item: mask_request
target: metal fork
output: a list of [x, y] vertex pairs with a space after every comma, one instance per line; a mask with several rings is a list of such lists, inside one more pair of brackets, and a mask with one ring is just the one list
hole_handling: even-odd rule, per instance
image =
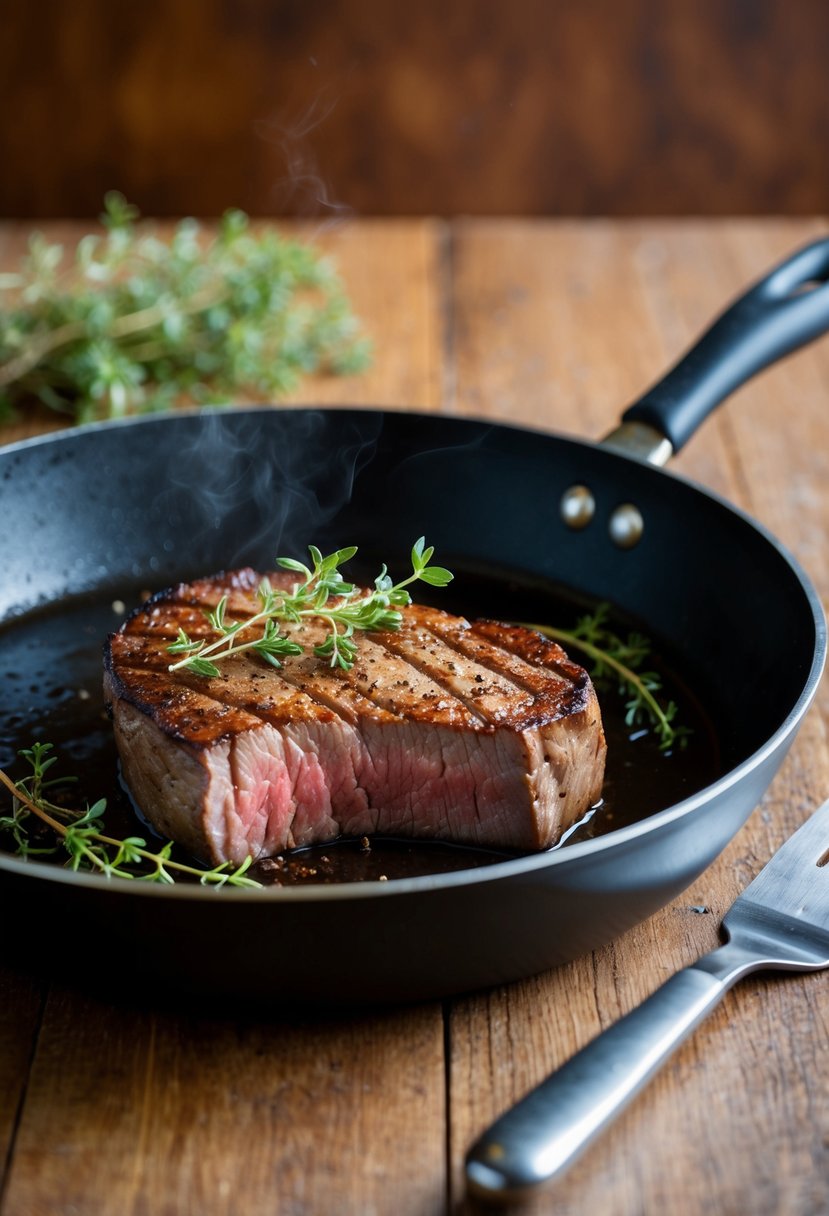
[[495, 1122], [473, 1146], [465, 1159], [469, 1193], [488, 1200], [511, 1200], [530, 1193], [562, 1173], [635, 1096], [676, 1049], [737, 981], [760, 968], [805, 972], [829, 967], [829, 804], [828, 800], [778, 851], [736, 901], [722, 922], [727, 943], [673, 976], [649, 998], [590, 1043]]

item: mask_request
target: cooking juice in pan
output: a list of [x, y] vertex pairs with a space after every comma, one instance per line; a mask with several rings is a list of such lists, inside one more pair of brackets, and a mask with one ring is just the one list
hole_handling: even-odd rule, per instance
[[[146, 588], [76, 600], [11, 623], [0, 632], [0, 767], [15, 776], [25, 775], [16, 752], [38, 741], [52, 743], [58, 758], [53, 772], [76, 778], [70, 803], [79, 807], [106, 797], [106, 833], [111, 836], [142, 835], [152, 841], [152, 830], [139, 820], [118, 778], [118, 763], [111, 725], [104, 709], [101, 689], [103, 640], [148, 593]], [[660, 673], [660, 701], [678, 703], [677, 723], [688, 729], [683, 745], [664, 752], [646, 723], [633, 727], [625, 724], [625, 697], [612, 682], [596, 684], [609, 748], [602, 801], [569, 831], [558, 847], [612, 831], [672, 805], [708, 784], [721, 773], [713, 727], [689, 687], [664, 656], [653, 654], [646, 665]], [[481, 866], [503, 860], [513, 854], [448, 844], [361, 838], [296, 850], [258, 864], [250, 873], [260, 881], [284, 885], [402, 878]], [[543, 623], [571, 629], [579, 616], [595, 606], [570, 601], [545, 584], [482, 572], [470, 572], [453, 562], [456, 578], [449, 588], [422, 598], [459, 615]], [[615, 632], [625, 635], [633, 623], [610, 621]], [[589, 668], [590, 660], [571, 647], [571, 658]], [[0, 847], [13, 847], [7, 838]]]

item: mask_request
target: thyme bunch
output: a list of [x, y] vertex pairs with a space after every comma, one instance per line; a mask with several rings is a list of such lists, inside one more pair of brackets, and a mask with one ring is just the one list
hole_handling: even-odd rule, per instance
[[634, 630], [623, 638], [609, 628], [610, 605], [602, 602], [593, 613], [581, 616], [572, 631], [535, 623], [529, 627], [566, 646], [580, 650], [592, 660], [591, 677], [596, 682], [614, 680], [624, 701], [625, 725], [632, 728], [649, 722], [655, 730], [662, 751], [667, 751], [678, 744], [682, 747], [691, 731], [676, 722], [678, 707], [672, 699], [662, 703], [657, 696], [662, 687], [661, 677], [655, 670], [641, 670], [651, 654], [650, 641], [642, 634]]
[[216, 609], [204, 613], [216, 637], [211, 641], [192, 638], [181, 628], [175, 641], [167, 646], [168, 653], [185, 656], [168, 667], [171, 672], [186, 667], [199, 675], [210, 677], [220, 675], [216, 662], [251, 649], [276, 668], [284, 657], [303, 653], [303, 647], [279, 630], [278, 622], [299, 623], [304, 617], [320, 617], [329, 627], [325, 641], [313, 648], [313, 653], [335, 667], [350, 671], [357, 654], [355, 631], [398, 630], [403, 620], [399, 608], [412, 602], [407, 587], [417, 580], [441, 588], [454, 578], [446, 568], [429, 564], [435, 550], [421, 537], [411, 549], [412, 574], [395, 584], [384, 565], [374, 581], [374, 590], [367, 593], [344, 579], [339, 567], [354, 557], [358, 549], [353, 545], [324, 556], [316, 546], [309, 546], [311, 566], [290, 558], [277, 558], [277, 566], [302, 576], [291, 590], [276, 589], [264, 578], [257, 592], [260, 610], [248, 619], [230, 621], [227, 617], [227, 596], [222, 597]]
[[[67, 778], [46, 777], [57, 760], [51, 744], [38, 742], [18, 754], [29, 766], [30, 772], [16, 783], [0, 769], [0, 781], [12, 794], [12, 814], [0, 817], [0, 833], [11, 834], [17, 853], [23, 856], [54, 855], [61, 851], [67, 854], [66, 865], [72, 870], [96, 871], [108, 878], [116, 877], [168, 884], [175, 883], [175, 874], [196, 876], [203, 885], [257, 888], [262, 885], [247, 876], [251, 857], [234, 869], [228, 862], [207, 870], [175, 860], [171, 856], [173, 841], [167, 841], [158, 851], [148, 848], [146, 840], [139, 836], [115, 838], [105, 834], [103, 819], [107, 800], [101, 799], [81, 810], [70, 809], [53, 801], [49, 793], [54, 787], [66, 784]], [[38, 833], [38, 825], [45, 825], [49, 833]]]
[[68, 266], [62, 246], [34, 233], [19, 272], [0, 275], [0, 412], [11, 412], [33, 399], [78, 421], [166, 408], [183, 399], [210, 405], [236, 395], [277, 398], [293, 388], [305, 372], [351, 373], [365, 367], [370, 353], [331, 264], [307, 245], [282, 238], [272, 229], [251, 230], [244, 212], [227, 211], [211, 240], [193, 218], [181, 221], [166, 241], [138, 221], [140, 213], [115, 191], [105, 198], [104, 231], [83, 236]]

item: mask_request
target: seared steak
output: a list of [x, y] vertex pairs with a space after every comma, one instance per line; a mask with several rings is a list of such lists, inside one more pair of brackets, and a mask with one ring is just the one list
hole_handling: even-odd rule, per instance
[[[588, 675], [557, 645], [530, 630], [489, 621], [468, 621], [418, 604], [404, 608], [401, 630], [359, 633], [357, 659], [350, 672], [332, 668], [309, 651], [326, 637], [326, 626], [313, 620], [283, 627], [310, 649], [306, 655], [285, 658], [279, 671], [249, 652], [223, 660], [218, 677], [204, 677], [185, 668], [171, 673], [168, 646], [181, 628], [194, 639], [211, 634], [203, 612], [228, 594], [228, 616], [241, 620], [259, 610], [255, 592], [263, 576], [249, 569], [181, 585], [154, 597], [108, 639], [105, 656], [105, 696], [111, 708], [123, 775], [138, 806], [157, 830], [209, 863], [273, 856], [285, 849], [349, 835], [380, 834], [431, 838], [523, 850], [547, 848], [600, 797], [606, 748], [597, 699]], [[290, 574], [270, 575], [272, 586], [293, 584]]]

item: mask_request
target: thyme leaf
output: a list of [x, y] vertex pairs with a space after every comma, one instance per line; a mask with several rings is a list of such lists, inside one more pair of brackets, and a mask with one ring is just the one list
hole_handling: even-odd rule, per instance
[[[207, 870], [171, 858], [173, 842], [169, 841], [156, 850], [151, 850], [141, 836], [114, 838], [105, 833], [103, 820], [107, 800], [101, 799], [81, 810], [69, 809], [51, 800], [46, 793], [52, 787], [63, 784], [67, 779], [44, 779], [56, 760], [51, 743], [38, 743], [18, 753], [32, 771], [16, 782], [0, 768], [0, 781], [12, 795], [11, 815], [0, 816], [0, 832], [11, 835], [18, 854], [27, 857], [67, 853], [66, 865], [74, 871], [97, 871], [105, 876], [173, 884], [177, 873], [197, 877], [203, 885], [257, 888], [262, 884], [246, 876], [253, 859], [248, 858], [237, 868], [226, 862]], [[47, 833], [37, 831], [45, 825]]]
[[668, 751], [676, 745], [684, 746], [691, 730], [676, 723], [678, 708], [673, 699], [663, 703], [657, 696], [662, 686], [659, 674], [652, 670], [640, 670], [652, 651], [648, 639], [638, 631], [631, 632], [624, 638], [612, 631], [608, 624], [610, 605], [602, 602], [593, 613], [582, 616], [572, 631], [541, 624], [532, 624], [527, 626], [568, 647], [579, 649], [593, 660], [591, 676], [595, 682], [615, 679], [620, 693], [624, 697], [625, 725], [632, 728], [649, 721], [657, 734], [661, 750]]
[[115, 191], [105, 196], [104, 231], [81, 238], [70, 263], [62, 247], [34, 233], [19, 272], [0, 276], [0, 412], [12, 412], [34, 400], [80, 421], [166, 408], [183, 399], [209, 404], [240, 395], [273, 399], [294, 388], [303, 374], [319, 371], [348, 374], [365, 368], [371, 354], [331, 264], [306, 244], [285, 239], [269, 228], [252, 230], [243, 211], [227, 211], [214, 237], [208, 238], [194, 219], [180, 221], [169, 240], [163, 240], [139, 220], [139, 212]]
[[168, 666], [170, 671], [186, 668], [196, 674], [208, 677], [219, 675], [218, 661], [252, 650], [273, 666], [281, 667], [280, 658], [302, 654], [304, 648], [278, 629], [278, 621], [295, 624], [308, 617], [319, 617], [329, 626], [324, 642], [314, 647], [313, 653], [333, 667], [350, 670], [358, 653], [355, 631], [398, 630], [403, 620], [399, 608], [412, 602], [407, 587], [417, 580], [438, 588], [447, 585], [454, 576], [446, 568], [430, 564], [435, 550], [421, 536], [411, 549], [412, 574], [395, 584], [384, 564], [374, 581], [374, 589], [368, 593], [343, 578], [339, 568], [356, 555], [356, 546], [344, 547], [324, 557], [317, 547], [309, 546], [310, 566], [290, 557], [276, 558], [277, 566], [302, 576], [289, 591], [273, 587], [268, 579], [264, 579], [257, 590], [260, 611], [241, 621], [227, 621], [227, 596], [222, 598], [216, 608], [204, 614], [215, 636], [213, 640], [192, 638], [181, 628], [175, 641], [166, 646], [169, 654], [185, 656]]

